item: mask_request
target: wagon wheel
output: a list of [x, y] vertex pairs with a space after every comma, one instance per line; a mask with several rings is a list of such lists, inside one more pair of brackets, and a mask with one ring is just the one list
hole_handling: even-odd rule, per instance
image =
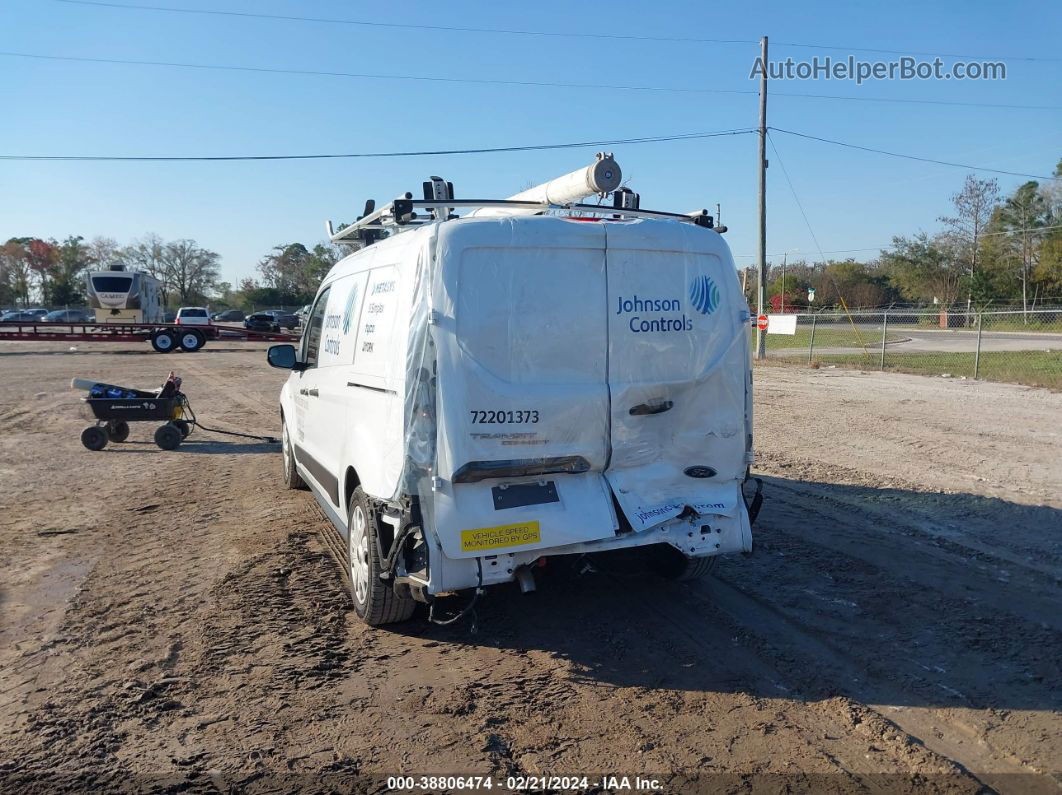
[[182, 438], [180, 429], [172, 423], [168, 423], [159, 427], [154, 434], [154, 440], [158, 447], [165, 450], [174, 450], [181, 444]]
[[108, 423], [106, 430], [107, 435], [110, 441], [120, 443], [125, 441], [129, 437], [130, 429], [128, 422], [121, 420], [116, 420]]
[[81, 435], [81, 443], [88, 449], [94, 451], [102, 450], [106, 445], [108, 441], [108, 435], [105, 429], [99, 426], [93, 425], [85, 428]]

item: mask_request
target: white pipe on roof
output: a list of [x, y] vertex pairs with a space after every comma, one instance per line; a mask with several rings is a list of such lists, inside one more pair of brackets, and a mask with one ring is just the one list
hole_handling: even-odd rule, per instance
[[[619, 187], [622, 177], [622, 172], [611, 153], [598, 153], [596, 161], [588, 166], [577, 170], [509, 197], [508, 201], [523, 201], [557, 205], [564, 205], [579, 201], [589, 196], [608, 193]], [[522, 209], [499, 207], [484, 207], [471, 212], [471, 217], [499, 217], [519, 215], [532, 215], [543, 212], [539, 209]]]

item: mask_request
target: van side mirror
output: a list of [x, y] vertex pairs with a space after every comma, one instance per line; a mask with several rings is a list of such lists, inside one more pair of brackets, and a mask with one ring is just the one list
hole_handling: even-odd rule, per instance
[[295, 370], [297, 371], [305, 369], [304, 364], [298, 361], [295, 346], [288, 344], [272, 345], [267, 351], [267, 360], [269, 365], [277, 368]]

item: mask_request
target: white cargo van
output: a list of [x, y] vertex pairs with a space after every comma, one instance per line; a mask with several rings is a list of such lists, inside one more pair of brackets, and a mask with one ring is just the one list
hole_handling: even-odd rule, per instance
[[[708, 214], [680, 215], [637, 210], [636, 195], [617, 190], [614, 207], [547, 200], [458, 201], [451, 187], [435, 178], [425, 185], [425, 200], [399, 199], [333, 235], [333, 240], [364, 246], [335, 265], [321, 284], [299, 349], [279, 344], [269, 349], [269, 363], [294, 370], [280, 393], [285, 484], [310, 488], [347, 543], [354, 608], [367, 623], [380, 624], [409, 618], [416, 601], [431, 601], [434, 595], [513, 580], [532, 588], [531, 567], [542, 558], [652, 545], [646, 553], [671, 555], [673, 575], [704, 574], [719, 555], [752, 550], [750, 515], [742, 489], [752, 457], [749, 315], [728, 247]], [[470, 217], [456, 218], [454, 210], [483, 207]]]

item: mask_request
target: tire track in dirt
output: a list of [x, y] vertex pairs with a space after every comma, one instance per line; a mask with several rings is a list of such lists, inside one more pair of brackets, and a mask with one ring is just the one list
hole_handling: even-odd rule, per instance
[[[927, 745], [1004, 791], [1020, 790], [1037, 782], [1010, 774], [1052, 773], [1051, 764], [1062, 752], [1057, 743], [1030, 744], [1025, 736], [1001, 730], [1008, 721], [1030, 720], [1043, 726], [1044, 736], [1057, 735], [1057, 718], [1043, 711], [1059, 709], [1043, 686], [1058, 679], [1062, 639], [1044, 594], [1045, 578], [1036, 570], [1024, 572], [1031, 582], [1017, 583], [1006, 599], [986, 598], [996, 581], [973, 567], [947, 575], [948, 566], [962, 567], [961, 551], [936, 549], [937, 539], [918, 534], [918, 516], [910, 525], [901, 511], [869, 537], [866, 524], [852, 522], [852, 507], [846, 500], [834, 501], [819, 488], [790, 481], [780, 490], [772, 479], [759, 529], [753, 576], [732, 565], [721, 569], [719, 582], [705, 587], [706, 604], [718, 604], [768, 650], [796, 657], [860, 701], [878, 704], [873, 708]], [[892, 542], [902, 538], [903, 549]]]

